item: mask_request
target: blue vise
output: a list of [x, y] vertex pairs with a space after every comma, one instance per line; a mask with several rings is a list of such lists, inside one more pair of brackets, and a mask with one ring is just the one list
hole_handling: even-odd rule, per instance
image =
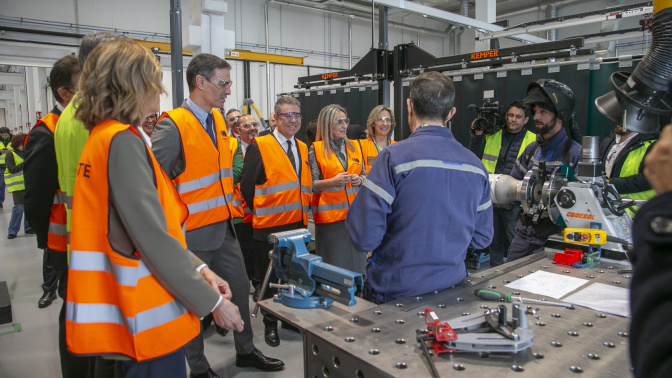
[[306, 229], [295, 230], [269, 234], [268, 241], [273, 244], [272, 261], [276, 276], [287, 285], [272, 285], [281, 288], [280, 295], [275, 297], [275, 301], [294, 308], [328, 308], [334, 300], [350, 306], [356, 305], [355, 294], [358, 286], [362, 286], [363, 278], [361, 274], [346, 270], [323, 262], [321, 257], [309, 254], [305, 244], [311, 240], [311, 233]]

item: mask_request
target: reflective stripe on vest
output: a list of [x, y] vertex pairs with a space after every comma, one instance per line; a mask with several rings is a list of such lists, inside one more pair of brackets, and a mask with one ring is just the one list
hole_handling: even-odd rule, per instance
[[212, 143], [204, 128], [195, 116], [187, 109], [181, 107], [162, 114], [161, 118], [170, 117], [177, 127], [179, 131], [186, 164], [184, 171], [173, 180], [182, 201], [187, 207], [189, 211], [189, 216], [186, 222], [186, 230], [189, 231], [228, 219], [230, 215], [230, 204], [233, 198], [232, 154], [223, 117], [217, 109], [212, 110], [215, 130], [217, 137], [217, 149]]
[[[106, 121], [93, 128], [79, 161], [92, 167], [87, 176], [77, 175], [74, 197], [70, 263], [68, 280], [66, 310], [66, 339], [68, 350], [75, 354], [90, 355], [113, 354], [128, 356], [138, 362], [163, 356], [182, 347], [200, 332], [200, 324], [198, 318], [186, 309], [151, 273], [137, 252], [130, 258], [114, 250], [108, 240], [109, 224], [109, 187], [107, 170], [110, 142], [118, 133], [130, 130], [140, 138], [138, 131], [133, 127], [113, 121]], [[182, 226], [187, 217], [187, 212], [172, 183], [148, 149], [159, 199], [170, 235], [176, 239], [187, 252]]]
[[[11, 193], [16, 191], [25, 190], [25, 184], [24, 179], [23, 170], [16, 173], [10, 173], [7, 167], [4, 173], [4, 178], [7, 191]], [[15, 164], [16, 165], [22, 164], [23, 160], [19, 155], [12, 151], [13, 156]]]
[[[359, 188], [360, 187], [354, 187], [349, 183], [344, 186], [340, 186], [329, 188], [319, 193], [313, 195], [312, 203], [313, 219], [316, 224], [329, 223], [345, 220], [347, 212]], [[359, 144], [354, 141], [350, 141], [354, 148], [354, 152], [346, 145], [347, 172], [342, 165], [335, 153], [331, 152], [330, 157], [324, 150], [323, 145], [323, 141], [317, 141], [313, 143], [317, 163], [322, 173], [323, 180], [330, 179], [340, 173], [346, 173], [350, 175], [360, 175], [362, 170], [362, 152], [359, 148]]]
[[285, 150], [273, 135], [269, 134], [255, 139], [259, 149], [266, 175], [266, 182], [261, 185], [256, 185], [253, 207], [252, 218], [253, 227], [259, 229], [284, 225], [293, 223], [302, 222], [304, 226], [308, 224], [308, 218], [312, 188], [312, 179], [307, 158], [308, 154], [307, 146], [303, 142], [295, 140], [298, 147], [300, 166], [300, 178], [297, 174], [288, 158]]
[[[486, 136], [486, 142], [482, 159], [482, 161], [486, 169], [490, 174], [494, 174], [501, 149], [502, 136], [503, 130], [499, 130], [496, 134]], [[524, 138], [517, 154], [517, 159], [521, 156], [527, 146], [536, 140], [536, 135], [526, 129]]]
[[[628, 154], [619, 173], [619, 177], [627, 177], [639, 174], [639, 168], [648, 148], [656, 140], [647, 140], [649, 141], [644, 141], [642, 146], [632, 151]], [[655, 190], [650, 190], [634, 193], [619, 194], [623, 197], [627, 197], [638, 200], [649, 200], [655, 196]], [[639, 208], [639, 206], [634, 206], [627, 209], [628, 213], [634, 218], [636, 212]]]
[[[65, 205], [67, 200], [66, 194], [57, 189], [54, 198], [50, 213], [48, 230], [47, 235], [47, 245], [50, 250], [63, 252], [67, 251], [67, 214]], [[24, 148], [33, 131], [42, 126], [46, 127], [51, 133], [52, 139], [59, 116], [53, 113], [49, 113], [37, 122], [35, 126], [29, 133], [24, 142]], [[55, 158], [55, 150], [54, 155]]]

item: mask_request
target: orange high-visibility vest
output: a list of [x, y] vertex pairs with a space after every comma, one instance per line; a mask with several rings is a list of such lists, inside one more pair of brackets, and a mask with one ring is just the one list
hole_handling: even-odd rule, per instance
[[[47, 245], [50, 250], [67, 252], [67, 215], [65, 205], [67, 198], [66, 194], [58, 188], [55, 193], [50, 215], [47, 238]], [[44, 126], [50, 131], [53, 136], [59, 116], [53, 113], [49, 113], [37, 122], [24, 141], [24, 147], [33, 130], [40, 126]]]
[[[330, 223], [345, 220], [347, 212], [358, 190], [358, 187], [354, 187], [349, 183], [344, 186], [331, 187], [319, 193], [314, 194], [312, 200], [312, 204], [313, 219], [316, 224], [325, 223]], [[343, 168], [335, 153], [331, 152], [331, 156], [327, 156], [323, 149], [323, 141], [317, 141], [313, 143], [315, 152], [316, 160], [322, 173], [323, 179], [329, 179], [341, 173], [361, 175], [363, 157], [358, 142], [350, 140], [355, 150], [350, 150], [346, 144], [347, 160], [347, 173]]]
[[[242, 195], [240, 191], [240, 182], [233, 187], [233, 193], [231, 207], [231, 214], [232, 218], [243, 218], [244, 215], [243, 210], [243, 202]], [[232, 162], [238, 147], [238, 139], [233, 136], [229, 138], [230, 143], [231, 155]]]
[[[77, 173], [73, 202], [70, 262], [67, 289], [66, 318], [66, 341], [69, 352], [85, 355], [116, 354], [126, 355], [138, 361], [148, 360], [168, 354], [182, 347], [196, 336], [200, 330], [199, 319], [179, 302], [150, 272], [137, 250], [131, 258], [113, 250], [108, 238], [109, 224], [108, 158], [110, 142], [115, 135], [130, 128], [140, 139], [140, 134], [134, 127], [111, 120], [107, 120], [92, 129], [79, 161], [81, 167]], [[187, 209], [181, 201], [170, 179], [160, 167], [148, 147], [147, 154], [150, 158], [155, 178], [155, 184], [167, 224], [168, 231], [187, 251], [182, 225], [187, 217]]]
[[231, 213], [230, 206], [233, 196], [232, 156], [230, 149], [230, 144], [223, 117], [217, 109], [212, 109], [218, 148], [212, 144], [210, 137], [198, 120], [189, 110], [181, 107], [164, 113], [163, 117], [170, 117], [176, 125], [180, 133], [183, 153], [186, 164], [184, 171], [173, 180], [180, 198], [190, 211], [186, 224], [186, 230], [189, 231], [229, 219]]
[[[378, 149], [375, 144], [373, 140], [369, 138], [370, 139], [361, 139], [357, 140], [360, 146], [364, 160], [363, 164], [364, 164], [366, 174], [368, 175], [375, 160], [379, 153]], [[396, 142], [394, 141], [390, 141], [390, 145]]]
[[253, 228], [260, 229], [295, 223], [301, 221], [306, 227], [308, 220], [312, 189], [312, 180], [308, 158], [308, 149], [304, 143], [295, 139], [299, 151], [300, 177], [296, 173], [284, 149], [272, 133], [264, 136], [255, 138], [262, 158], [266, 176], [266, 182], [261, 185], [256, 185], [253, 207]]

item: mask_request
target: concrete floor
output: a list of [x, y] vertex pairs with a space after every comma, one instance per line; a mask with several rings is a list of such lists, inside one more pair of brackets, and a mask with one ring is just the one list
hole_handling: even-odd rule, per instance
[[[11, 213], [12, 199], [10, 194], [4, 202], [4, 208], [0, 208], [0, 281], [7, 281], [12, 301], [13, 324], [0, 325], [0, 378], [35, 377], [60, 377], [60, 364], [57, 341], [58, 333], [57, 320], [63, 301], [59, 298], [48, 308], [40, 309], [36, 305], [42, 293], [42, 251], [37, 249], [35, 236], [24, 234], [23, 226], [16, 239], [8, 240], [6, 235]], [[278, 327], [281, 340], [281, 347], [273, 348], [265, 344], [263, 336], [264, 327], [261, 318], [251, 320], [255, 336], [255, 344], [266, 355], [285, 361], [285, 370], [277, 372], [262, 372], [249, 368], [242, 369], [235, 366], [235, 352], [232, 338], [230, 334], [225, 337], [219, 336], [212, 328], [206, 332], [206, 355], [212, 367], [221, 378], [230, 377], [243, 378], [248, 377], [293, 378], [303, 376], [303, 362], [302, 339], [300, 334]], [[250, 309], [254, 308], [251, 301]], [[20, 332], [14, 332], [20, 327]]]

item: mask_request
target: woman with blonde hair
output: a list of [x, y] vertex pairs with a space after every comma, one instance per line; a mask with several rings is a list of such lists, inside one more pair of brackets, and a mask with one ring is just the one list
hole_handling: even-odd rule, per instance
[[366, 130], [367, 138], [359, 141], [364, 158], [365, 169], [367, 174], [369, 173], [372, 165], [381, 150], [395, 142], [390, 139], [394, 130], [395, 124], [394, 116], [392, 110], [388, 107], [384, 105], [378, 105], [372, 109], [367, 120], [367, 126]]
[[159, 95], [166, 92], [161, 83], [161, 69], [153, 53], [133, 41], [117, 40], [98, 45], [91, 53], [84, 64], [75, 101], [80, 101], [75, 116], [91, 131], [81, 155], [75, 183], [70, 241], [71, 250], [67, 294], [66, 321], [66, 340], [69, 351], [79, 355], [94, 355], [119, 361], [119, 370], [124, 377], [145, 377], [186, 376], [184, 348], [200, 331], [200, 318], [212, 312], [218, 325], [242, 331], [243, 326], [237, 307], [230, 302], [231, 294], [227, 284], [187, 250], [182, 225], [188, 213], [171, 181], [162, 170], [138, 129], [144, 118], [159, 111]]
[[327, 263], [349, 270], [364, 274], [366, 266], [366, 253], [355, 251], [344, 223], [349, 207], [365, 177], [363, 158], [359, 144], [346, 138], [349, 121], [346, 110], [341, 106], [333, 104], [323, 108], [318, 115], [316, 140], [309, 149], [309, 159], [313, 181], [312, 213], [316, 228], [316, 252]]

